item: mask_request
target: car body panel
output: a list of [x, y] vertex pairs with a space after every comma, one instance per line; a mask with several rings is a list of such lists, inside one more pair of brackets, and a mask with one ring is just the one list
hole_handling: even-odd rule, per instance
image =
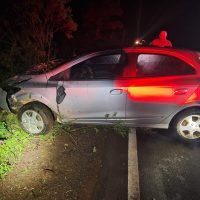
[[[48, 97], [54, 104], [53, 108], [54, 107], [58, 107], [59, 111], [62, 116], [62, 121], [64, 122], [69, 121], [88, 122], [106, 123], [108, 121], [118, 119], [125, 120], [125, 112], [126, 94], [122, 88], [117, 88], [121, 91], [113, 94], [116, 89], [113, 84], [113, 81], [107, 80], [103, 80], [101, 81], [65, 81], [64, 83], [60, 82], [58, 84], [49, 82], [46, 90], [46, 94], [55, 94]], [[61, 103], [57, 105], [55, 98], [56, 88], [60, 86], [61, 84], [65, 89], [66, 94], [65, 99]]]
[[90, 116], [88, 117], [95, 119], [105, 122], [107, 121], [120, 119], [123, 120], [125, 119], [125, 112], [126, 96], [126, 92], [124, 88], [122, 87], [116, 87], [113, 80], [90, 80], [92, 81], [88, 81], [88, 95], [90, 99], [89, 102], [90, 109], [89, 110]]

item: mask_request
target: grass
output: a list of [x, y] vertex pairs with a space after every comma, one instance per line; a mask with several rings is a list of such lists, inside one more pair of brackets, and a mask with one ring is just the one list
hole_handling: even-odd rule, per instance
[[113, 124], [113, 128], [117, 134], [121, 135], [123, 137], [127, 137], [129, 132], [130, 131], [128, 127], [126, 126], [125, 125], [123, 121], [117, 121]]
[[15, 116], [11, 114], [6, 114], [6, 118], [4, 115], [4, 117], [0, 116], [2, 121], [0, 121], [0, 142], [1, 140], [0, 149], [0, 179], [2, 179], [12, 168], [16, 162], [19, 158], [28, 142], [30, 141], [31, 137], [31, 136], [24, 132], [19, 126], [17, 120]]

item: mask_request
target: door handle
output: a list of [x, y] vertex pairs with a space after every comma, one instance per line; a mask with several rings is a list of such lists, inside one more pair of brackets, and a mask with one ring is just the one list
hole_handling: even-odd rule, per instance
[[175, 89], [174, 91], [174, 95], [183, 95], [187, 93], [188, 91], [188, 89], [186, 88], [182, 88], [180, 89]]
[[114, 95], [118, 95], [123, 93], [123, 90], [121, 89], [112, 89], [114, 90], [110, 90], [110, 94]]

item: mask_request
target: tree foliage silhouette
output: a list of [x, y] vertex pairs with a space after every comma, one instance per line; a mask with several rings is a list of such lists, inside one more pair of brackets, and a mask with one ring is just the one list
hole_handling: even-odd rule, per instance
[[1, 49], [1, 55], [2, 59], [1, 63], [5, 66], [10, 67], [16, 65], [16, 63], [20, 63], [27, 66], [40, 62], [44, 62], [49, 60], [53, 57], [54, 45], [54, 38], [55, 34], [62, 31], [69, 40], [73, 37], [73, 33], [77, 30], [77, 23], [73, 20], [72, 15], [72, 11], [69, 5], [69, 1], [53, 0], [22, 0], [12, 4], [12, 6], [9, 10], [9, 14], [2, 19], [1, 20], [5, 33], [2, 40], [0, 41]]

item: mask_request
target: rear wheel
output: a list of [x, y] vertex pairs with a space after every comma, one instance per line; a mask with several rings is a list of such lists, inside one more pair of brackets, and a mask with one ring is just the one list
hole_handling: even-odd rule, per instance
[[185, 141], [190, 142], [196, 142], [200, 141], [200, 111], [198, 110], [188, 110], [184, 112], [183, 112], [179, 115], [178, 115], [173, 124], [173, 130], [178, 137]]
[[51, 112], [47, 107], [42, 104], [34, 102], [26, 105], [22, 107], [18, 113], [18, 119], [20, 123], [23, 130], [30, 134], [44, 134], [49, 132], [53, 125], [54, 121], [54, 120], [53, 116]]

